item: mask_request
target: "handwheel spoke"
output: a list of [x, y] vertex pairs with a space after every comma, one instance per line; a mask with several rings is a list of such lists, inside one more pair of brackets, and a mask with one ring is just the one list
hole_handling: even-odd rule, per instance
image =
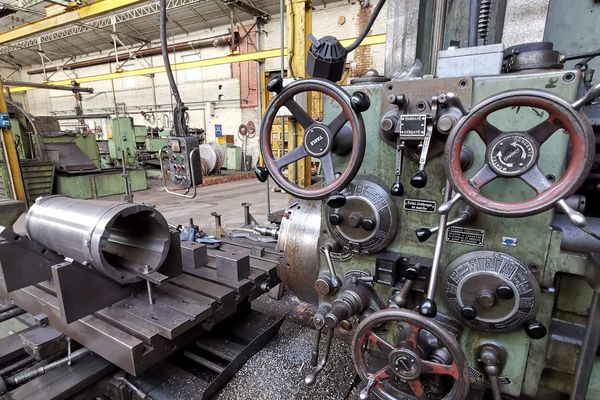
[[303, 145], [290, 151], [275, 161], [276, 164], [279, 169], [303, 158], [309, 156], [305, 149]]
[[406, 341], [410, 344], [413, 350], [417, 350], [418, 340], [418, 336], [421, 329], [421, 327], [416, 325], [411, 324], [410, 327], [410, 331]]
[[292, 114], [295, 119], [306, 129], [315, 123], [315, 122], [303, 108], [293, 99], [288, 99], [284, 104]]
[[370, 376], [372, 377], [376, 384], [381, 382], [389, 378], [390, 376], [390, 370], [388, 365], [377, 372]]
[[325, 180], [327, 184], [331, 184], [335, 179], [335, 172], [333, 162], [333, 158], [331, 152], [327, 152], [324, 156], [320, 158], [322, 172]]
[[441, 375], [446, 375], [450, 376], [456, 380], [460, 379], [459, 378], [459, 372], [457, 364], [454, 362], [450, 365], [446, 365], [429, 361], [422, 360], [422, 372], [426, 374]]
[[503, 133], [499, 129], [492, 125], [486, 120], [484, 119], [482, 123], [473, 129], [479, 134], [479, 135], [487, 146], [490, 142]]
[[384, 355], [388, 356], [392, 351], [396, 350], [396, 348], [384, 340], [376, 334], [372, 332], [369, 336], [368, 338], [369, 342], [373, 344], [379, 348], [384, 354]]
[[522, 179], [522, 180], [535, 190], [538, 195], [543, 192], [549, 189], [553, 185], [546, 177], [540, 169], [537, 164], [530, 169], [519, 177]]
[[492, 181], [497, 178], [497, 174], [490, 168], [489, 164], [485, 163], [483, 166], [470, 180], [471, 185], [478, 190], [479, 190], [484, 186]]
[[333, 137], [335, 137], [337, 134], [341, 129], [348, 121], [344, 112], [341, 112], [338, 116], [331, 121], [328, 125], [329, 128]]
[[414, 379], [416, 380], [409, 381], [407, 382], [414, 394], [418, 399], [424, 399], [425, 397], [425, 390], [422, 383], [421, 383], [420, 379]]
[[558, 130], [562, 128], [562, 127], [556, 124], [552, 116], [549, 116], [549, 118], [537, 125], [527, 131], [540, 145], [544, 143], [548, 138]]

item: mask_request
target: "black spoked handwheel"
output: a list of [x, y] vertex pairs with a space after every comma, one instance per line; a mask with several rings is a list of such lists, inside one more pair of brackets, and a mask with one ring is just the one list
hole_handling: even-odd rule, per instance
[[436, 322], [411, 311], [396, 309], [386, 309], [374, 313], [361, 322], [353, 338], [352, 357], [355, 368], [366, 387], [360, 393], [360, 399], [369, 399], [373, 394], [377, 398], [386, 400], [409, 399], [428, 399], [461, 400], [466, 398], [469, 390], [469, 375], [467, 362], [455, 338]]
[[[340, 87], [328, 81], [314, 78], [301, 79], [291, 83], [283, 89], [281, 77], [276, 77], [269, 82], [269, 89], [278, 93], [271, 102], [263, 118], [260, 136], [260, 145], [263, 158], [269, 174], [280, 187], [295, 197], [309, 200], [322, 199], [334, 192], [338, 192], [347, 186], [357, 174], [364, 156], [366, 141], [364, 123], [360, 113], [369, 108], [369, 100], [367, 95], [361, 92], [350, 95]], [[287, 107], [293, 117], [304, 129], [303, 143], [281, 157], [276, 159], [273, 154], [271, 130], [278, 112], [283, 107]], [[316, 121], [293, 99], [301, 93], [310, 91], [319, 92], [331, 98], [340, 106], [342, 111], [328, 124]], [[324, 184], [304, 188], [290, 181], [281, 170], [285, 167], [306, 157], [313, 157], [320, 160], [324, 177]], [[332, 150], [335, 137], [342, 128], [348, 122], [352, 132], [352, 150], [348, 158], [348, 162], [343, 171], [337, 171], [334, 165]]]

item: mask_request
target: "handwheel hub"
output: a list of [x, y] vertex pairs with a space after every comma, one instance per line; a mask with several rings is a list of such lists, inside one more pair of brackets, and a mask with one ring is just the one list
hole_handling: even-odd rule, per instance
[[389, 358], [389, 365], [396, 375], [405, 380], [415, 380], [421, 375], [422, 367], [421, 359], [412, 351], [408, 349], [400, 349], [390, 353]]
[[489, 164], [496, 173], [501, 176], [517, 176], [521, 175], [527, 171], [537, 162], [539, 154], [539, 147], [535, 140], [528, 134], [519, 132], [511, 132], [502, 135], [493, 140], [488, 147], [487, 154], [487, 159]]
[[307, 152], [310, 156], [319, 158], [326, 154], [330, 150], [331, 146], [331, 139], [330, 141], [331, 134], [326, 126], [318, 124], [312, 126], [305, 131], [304, 141], [304, 145]]

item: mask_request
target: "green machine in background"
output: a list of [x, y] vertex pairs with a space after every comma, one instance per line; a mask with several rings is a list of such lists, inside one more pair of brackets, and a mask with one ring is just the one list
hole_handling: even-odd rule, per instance
[[[74, 198], [89, 199], [125, 193], [125, 181], [123, 175], [123, 167], [120, 162], [111, 164], [106, 162], [93, 133], [85, 131], [62, 131], [58, 121], [55, 117], [34, 117], [23, 114], [21, 107], [12, 107], [10, 111], [12, 124], [29, 199], [31, 201], [40, 196], [55, 193], [67, 195]], [[134, 158], [126, 155], [126, 167], [132, 191], [145, 190], [147, 186], [145, 171], [139, 167], [135, 157], [135, 139], [133, 149]], [[5, 174], [3, 169], [1, 190], [7, 193]]]
[[102, 158], [102, 165], [106, 168], [122, 166], [123, 158], [128, 166], [137, 165], [145, 169], [147, 177], [160, 178], [160, 165], [158, 161], [158, 154], [160, 150], [167, 145], [167, 141], [170, 131], [160, 131], [149, 129], [146, 126], [134, 125], [132, 117], [117, 117], [107, 121], [107, 132], [108, 140], [98, 142], [98, 147], [102, 149], [101, 160]]

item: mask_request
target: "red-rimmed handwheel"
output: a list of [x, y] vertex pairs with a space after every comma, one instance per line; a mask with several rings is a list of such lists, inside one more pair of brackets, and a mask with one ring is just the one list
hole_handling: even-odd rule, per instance
[[[400, 309], [386, 309], [374, 313], [361, 322], [354, 336], [352, 346], [352, 358], [356, 371], [366, 386], [360, 393], [360, 399], [367, 399], [372, 394], [380, 399], [389, 400], [404, 399], [412, 397], [418, 399], [435, 398], [447, 400], [461, 400], [466, 398], [469, 390], [469, 374], [467, 362], [455, 338], [432, 319], [426, 318], [414, 312]], [[432, 398], [428, 393], [434, 393]]]
[[[351, 96], [340, 87], [328, 81], [314, 78], [301, 79], [291, 83], [284, 88], [281, 87], [281, 77], [278, 82], [269, 82], [269, 86], [278, 93], [272, 100], [266, 111], [261, 125], [260, 142], [261, 151], [265, 164], [270, 175], [279, 186], [295, 197], [309, 200], [322, 199], [334, 192], [338, 192], [347, 186], [357, 174], [363, 159], [366, 143], [364, 122], [359, 112], [368, 109], [370, 99], [362, 92], [358, 95]], [[295, 119], [304, 129], [304, 138], [303, 143], [277, 160], [273, 153], [271, 138], [272, 127], [279, 109], [285, 106], [290, 111]], [[301, 93], [310, 91], [319, 92], [331, 98], [340, 106], [342, 111], [328, 125], [314, 120], [293, 98]], [[322, 186], [301, 187], [289, 180], [282, 171], [284, 167], [306, 157], [312, 157], [320, 159], [324, 177], [324, 182]], [[333, 161], [332, 148], [335, 137], [346, 123], [349, 123], [352, 133], [352, 150], [348, 158], [348, 163], [338, 176]]]
[[[445, 150], [445, 162], [448, 178], [454, 190], [475, 207], [488, 214], [509, 217], [527, 216], [548, 210], [577, 190], [589, 173], [592, 164], [595, 147], [595, 141], [592, 127], [585, 115], [563, 99], [547, 91], [530, 89], [508, 91], [494, 95], [475, 106], [469, 113], [458, 122], [448, 139]], [[538, 166], [540, 148], [547, 139], [560, 129], [564, 129], [569, 135], [571, 147], [568, 164], [561, 178], [551, 183]], [[548, 118], [527, 131], [503, 132], [490, 123], [487, 118], [493, 112], [512, 107], [531, 107], [548, 112]], [[520, 201], [508, 202], [493, 200], [481, 194], [480, 189], [498, 177], [521, 179], [537, 193], [534, 197]], [[471, 179], [467, 178], [461, 168], [460, 156], [462, 147], [471, 131], [475, 131], [487, 146], [483, 166]]]

